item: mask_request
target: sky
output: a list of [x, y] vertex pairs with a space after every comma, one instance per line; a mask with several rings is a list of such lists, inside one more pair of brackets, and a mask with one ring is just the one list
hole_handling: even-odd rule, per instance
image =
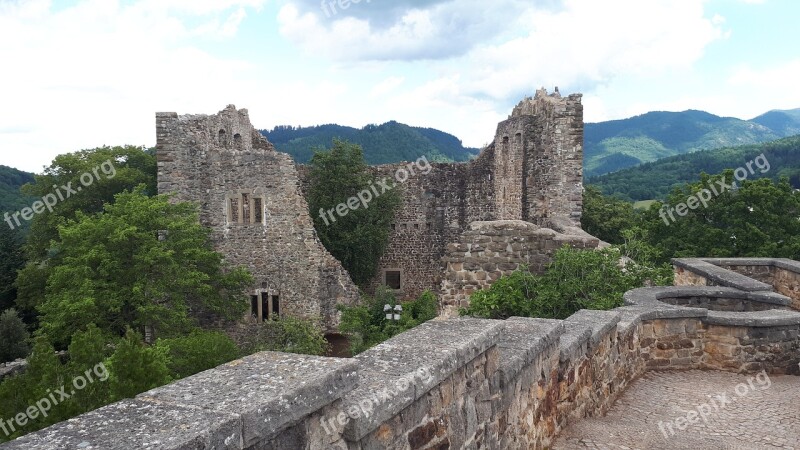
[[583, 93], [585, 121], [593, 122], [625, 118], [650, 111], [698, 109], [748, 120], [769, 110], [800, 108], [800, 26], [800, 2], [791, 0], [219, 0], [0, 0], [0, 164], [38, 173], [59, 154], [106, 145], [155, 145], [155, 111], [214, 114], [229, 104], [248, 109], [254, 125], [260, 129], [283, 125], [306, 126], [333, 123], [357, 127], [394, 120], [414, 126], [432, 127], [454, 134], [468, 146], [480, 147], [492, 140], [497, 124], [506, 118], [515, 104], [541, 87], [558, 88], [562, 94]]

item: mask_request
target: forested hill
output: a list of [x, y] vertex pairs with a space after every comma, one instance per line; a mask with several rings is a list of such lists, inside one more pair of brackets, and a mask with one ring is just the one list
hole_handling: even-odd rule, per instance
[[600, 188], [603, 193], [634, 201], [656, 199], [663, 199], [674, 187], [698, 180], [701, 172], [712, 174], [720, 173], [727, 169], [737, 169], [763, 153], [769, 163], [769, 170], [763, 174], [757, 167], [753, 166], [755, 174], [749, 175], [748, 179], [767, 177], [775, 179], [787, 175], [795, 188], [800, 188], [800, 135], [766, 143], [703, 151], [666, 158], [601, 176], [587, 178], [586, 183]]
[[333, 139], [338, 138], [361, 145], [367, 162], [373, 165], [415, 160], [424, 155], [431, 161], [466, 161], [479, 154], [479, 149], [464, 147], [459, 139], [454, 136], [432, 128], [413, 127], [393, 121], [380, 125], [369, 125], [361, 129], [332, 124], [308, 127], [279, 126], [270, 131], [261, 129], [261, 133], [281, 151], [292, 155], [297, 163], [306, 163], [312, 158], [314, 148], [329, 148]]
[[730, 117], [720, 117], [706, 112], [693, 110], [681, 112], [652, 112], [622, 120], [585, 124], [585, 152], [584, 159], [585, 175], [589, 177], [612, 172], [662, 158], [701, 150], [760, 143], [800, 134], [800, 109], [785, 111], [772, 111], [748, 121]]
[[26, 206], [30, 206], [31, 199], [23, 195], [20, 191], [20, 187], [25, 184], [34, 181], [34, 174], [22, 171], [6, 166], [0, 165], [0, 215], [6, 212], [12, 213], [21, 209]]

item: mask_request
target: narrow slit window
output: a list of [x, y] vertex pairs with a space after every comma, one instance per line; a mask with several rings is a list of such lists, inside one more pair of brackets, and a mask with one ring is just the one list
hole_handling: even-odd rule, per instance
[[250, 223], [251, 212], [250, 209], [250, 201], [249, 203], [250, 198], [249, 194], [242, 194], [242, 223]]
[[252, 297], [251, 295], [251, 316], [255, 318], [258, 318], [258, 296], [253, 295]]
[[262, 199], [260, 198], [254, 198], [254, 222], [257, 223], [262, 223], [263, 212], [263, 208]]
[[230, 199], [230, 218], [231, 216], [230, 222], [233, 223], [238, 223], [239, 221], [239, 201], [237, 198], [234, 198]]
[[269, 314], [270, 310], [269, 305], [269, 297], [268, 293], [262, 293], [261, 295], [262, 309], [262, 316], [261, 321], [265, 321], [270, 319]]
[[272, 318], [276, 319], [280, 317], [280, 296], [278, 295], [273, 295], [272, 298], [272, 305], [271, 312]]

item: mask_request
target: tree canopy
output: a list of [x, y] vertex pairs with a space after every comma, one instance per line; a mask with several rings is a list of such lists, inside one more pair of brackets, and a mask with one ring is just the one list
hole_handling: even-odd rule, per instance
[[375, 273], [378, 262], [388, 243], [390, 225], [393, 221], [395, 212], [401, 201], [397, 186], [374, 197], [366, 204], [341, 216], [334, 212], [333, 218], [324, 216], [325, 212], [347, 202], [363, 191], [369, 191], [376, 179], [369, 171], [360, 146], [334, 139], [332, 149], [325, 151], [321, 149], [316, 152], [311, 161], [310, 184], [308, 194], [308, 204], [319, 238], [331, 254], [338, 259], [349, 273], [356, 284], [362, 285], [371, 280]]
[[166, 196], [147, 197], [140, 189], [132, 193], [117, 194], [114, 203], [106, 204], [103, 213], [88, 215], [78, 211], [75, 219], [59, 227], [59, 238], [55, 244], [61, 255], [48, 276], [45, 302], [40, 307], [42, 332], [58, 344], [68, 342], [70, 336], [91, 323], [114, 335], [122, 336], [128, 326], [140, 331], [150, 326], [165, 337], [186, 332], [198, 323], [198, 319], [209, 314], [227, 318], [237, 317], [245, 307], [244, 288], [252, 282], [249, 275], [242, 267], [229, 270], [223, 265], [221, 256], [211, 248], [208, 230], [200, 225], [196, 205], [184, 203], [172, 204]]

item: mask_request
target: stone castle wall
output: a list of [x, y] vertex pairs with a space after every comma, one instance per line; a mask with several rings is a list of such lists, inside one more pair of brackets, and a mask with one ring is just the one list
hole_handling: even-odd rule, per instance
[[[397, 213], [386, 251], [381, 260], [375, 277], [366, 289], [371, 293], [378, 286], [385, 283], [385, 270], [401, 271], [402, 284], [397, 296], [404, 299], [414, 298], [427, 289], [437, 291], [448, 274], [443, 257], [448, 257], [447, 245], [458, 242], [471, 223], [499, 220], [522, 220], [561, 231], [565, 227], [579, 227], [582, 202], [583, 114], [580, 94], [562, 98], [559, 93], [549, 94], [543, 88], [532, 98], [524, 99], [507, 119], [498, 125], [494, 141], [474, 160], [467, 163], [430, 164], [431, 170], [427, 174], [416, 173], [398, 187], [402, 191], [403, 202]], [[407, 167], [407, 162], [373, 167], [373, 174], [393, 180], [397, 171]], [[306, 185], [308, 171], [300, 167], [301, 183]]]
[[[257, 316], [266, 315], [267, 299], [280, 303], [279, 314], [319, 319], [327, 330], [333, 331], [339, 321], [335, 305], [355, 302], [359, 293], [342, 267], [319, 243], [303, 192], [308, 182], [308, 169], [294, 164], [289, 156], [279, 152], [251, 126], [247, 112], [230, 106], [215, 116], [163, 113], [157, 114], [159, 193], [176, 193], [176, 200], [199, 202], [202, 223], [211, 228], [215, 246], [231, 263], [248, 267], [256, 278], [249, 295], [256, 296]], [[428, 289], [437, 292], [445, 279], [452, 276], [442, 258], [448, 256], [448, 244], [458, 243], [471, 223], [509, 219], [526, 221], [561, 232], [566, 228], [579, 227], [581, 209], [583, 124], [581, 96], [577, 94], [564, 98], [541, 89], [534, 98], [524, 98], [507, 119], [498, 125], [494, 141], [469, 163], [435, 164], [416, 165], [404, 163], [371, 167], [375, 174], [395, 181], [399, 170], [405, 170], [407, 176], [398, 185], [403, 201], [395, 217], [387, 247], [373, 280], [365, 287], [369, 294], [387, 281], [387, 272], [400, 275], [400, 288], [396, 292], [400, 299], [415, 298]], [[532, 248], [550, 245], [545, 240], [531, 244]]]
[[[89, 448], [236, 449], [376, 450], [383, 449], [547, 448], [559, 432], [576, 419], [603, 415], [632, 382], [649, 370], [711, 369], [739, 373], [800, 374], [800, 312], [778, 310], [735, 313], [669, 305], [658, 299], [682, 297], [747, 296], [749, 292], [723, 287], [665, 287], [636, 289], [625, 294], [626, 306], [609, 311], [580, 311], [565, 320], [514, 318], [502, 321], [465, 318], [431, 321], [387, 341], [349, 360], [267, 352], [256, 354], [105, 407], [6, 444], [7, 449], [48, 450], [67, 448]], [[787, 305], [790, 300], [771, 292], [771, 300]]]
[[458, 315], [458, 309], [469, 305], [469, 298], [473, 293], [488, 287], [500, 277], [509, 275], [522, 266], [526, 266], [533, 273], [542, 274], [550, 262], [555, 251], [565, 245], [580, 249], [593, 249], [599, 247], [599, 240], [578, 229], [570, 234], [560, 233], [548, 228], [543, 228], [528, 222], [517, 220], [503, 220], [487, 222], [474, 222], [459, 236], [458, 240], [448, 245], [446, 254], [443, 260], [446, 265], [445, 273], [441, 287], [441, 298], [442, 314], [446, 316]]
[[327, 329], [334, 330], [338, 324], [338, 313], [335, 309], [336, 304], [350, 304], [358, 299], [357, 289], [339, 262], [328, 253], [317, 237], [300, 184], [295, 165], [290, 156], [278, 152], [251, 124], [246, 110], [237, 110], [232, 105], [215, 115], [178, 115], [174, 113], [158, 113], [156, 119], [157, 131], [158, 193], [173, 193], [176, 201], [191, 201], [200, 204], [200, 222], [211, 229], [211, 236], [217, 251], [221, 252], [229, 264], [246, 266], [256, 279], [249, 294], [274, 296], [279, 304], [279, 313], [317, 320]]

